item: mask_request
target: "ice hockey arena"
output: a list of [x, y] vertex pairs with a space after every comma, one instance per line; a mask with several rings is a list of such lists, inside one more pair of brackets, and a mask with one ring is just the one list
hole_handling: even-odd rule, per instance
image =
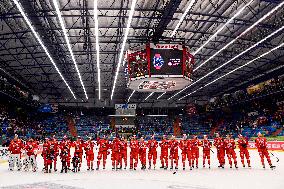
[[0, 188], [9, 189], [185, 189], [284, 189], [284, 0], [0, 0]]

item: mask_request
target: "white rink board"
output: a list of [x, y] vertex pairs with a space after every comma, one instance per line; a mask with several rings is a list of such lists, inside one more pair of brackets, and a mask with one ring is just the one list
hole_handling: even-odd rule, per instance
[[[150, 188], [159, 189], [229, 189], [233, 188], [250, 189], [260, 189], [264, 188], [280, 189], [284, 188], [284, 152], [272, 152], [279, 157], [280, 161], [276, 163], [275, 157], [271, 157], [273, 163], [277, 166], [275, 170], [270, 170], [269, 168], [263, 169], [260, 163], [260, 159], [256, 150], [250, 150], [252, 168], [242, 168], [240, 162], [239, 153], [238, 156], [239, 169], [230, 169], [227, 164], [225, 169], [217, 168], [218, 162], [217, 163], [216, 153], [211, 155], [211, 169], [206, 168], [202, 168], [202, 159], [200, 156], [199, 169], [194, 169], [191, 172], [187, 166], [185, 171], [182, 170], [181, 158], [179, 164], [179, 171], [175, 174], [169, 170], [159, 170], [160, 162], [158, 158], [158, 164], [156, 170], [147, 170], [143, 171], [139, 169], [135, 171], [126, 170], [112, 171], [111, 166], [110, 155], [108, 158], [106, 170], [92, 171], [86, 171], [86, 160], [83, 161], [83, 170], [79, 173], [70, 172], [66, 174], [62, 174], [58, 172], [49, 174], [44, 173], [41, 171], [43, 167], [43, 161], [40, 155], [38, 158], [39, 169], [38, 173], [19, 171], [8, 171], [8, 164], [4, 163], [0, 164], [0, 188], [48, 188], [90, 188], [109, 189], [113, 188], [136, 189], [152, 189]], [[60, 161], [58, 164], [58, 168], [60, 168]], [[96, 159], [97, 152], [95, 152], [95, 157]]]

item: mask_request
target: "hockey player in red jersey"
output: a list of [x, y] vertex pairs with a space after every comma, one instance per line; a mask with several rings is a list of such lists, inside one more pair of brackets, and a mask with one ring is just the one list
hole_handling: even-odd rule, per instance
[[163, 138], [160, 144], [159, 143], [161, 150], [160, 158], [161, 164], [163, 166], [159, 167], [162, 168], [167, 169], [168, 167], [168, 157], [169, 141], [167, 139], [166, 135], [163, 135]]
[[78, 136], [76, 141], [73, 142], [72, 147], [73, 145], [75, 149], [74, 153], [74, 157], [77, 153], [77, 155], [80, 160], [78, 164], [78, 169], [76, 170], [80, 171], [81, 166], [82, 162], [83, 151], [84, 145], [84, 141], [80, 138], [82, 137]]
[[54, 157], [53, 161], [54, 169], [55, 173], [57, 170], [57, 158], [59, 154], [59, 143], [56, 138], [55, 135], [54, 135], [51, 140], [50, 143], [52, 149], [53, 147], [54, 151]]
[[181, 150], [181, 154], [183, 167], [183, 170], [185, 170], [185, 162], [187, 158], [188, 153], [187, 144], [188, 140], [187, 142], [187, 138], [186, 134], [183, 134], [183, 139], [179, 142], [179, 146]]
[[51, 173], [52, 165], [52, 163], [54, 159], [55, 152], [54, 147], [49, 139], [50, 138], [45, 138], [45, 143], [44, 141], [43, 147], [42, 156], [44, 160], [44, 167], [45, 173]]
[[192, 146], [191, 141], [192, 140], [188, 139], [186, 144], [187, 146], [187, 156], [189, 164], [190, 170], [192, 170]]
[[179, 143], [175, 138], [175, 136], [172, 136], [170, 143], [170, 155], [171, 165], [170, 169], [172, 170], [175, 163], [175, 168], [177, 171], [178, 167], [178, 162], [179, 158], [178, 153]]
[[28, 171], [31, 167], [33, 172], [36, 172], [37, 168], [36, 155], [38, 151], [38, 145], [36, 141], [35, 142], [32, 138], [30, 139], [26, 142], [26, 143], [24, 148], [26, 153], [26, 157], [24, 161], [24, 170], [27, 171]]
[[258, 136], [255, 140], [255, 144], [258, 150], [260, 158], [261, 158], [261, 162], [263, 166], [263, 168], [265, 168], [264, 157], [266, 158], [268, 163], [269, 163], [270, 167], [271, 168], [275, 168], [275, 166], [273, 166], [271, 161], [270, 156], [268, 152], [267, 145], [267, 141], [265, 137], [264, 138], [260, 132], [259, 131]]
[[235, 147], [235, 142], [233, 138], [231, 138], [231, 135], [227, 135], [226, 139], [224, 140], [225, 150], [227, 155], [228, 161], [229, 159], [230, 168], [232, 168], [232, 159], [233, 159], [235, 167], [236, 168], [238, 168], [237, 163], [237, 157], [235, 151], [236, 145]]
[[142, 166], [141, 168], [142, 170], [146, 169], [146, 155], [147, 147], [147, 143], [145, 142], [143, 137], [141, 137], [139, 143], [139, 158]]
[[148, 157], [149, 165], [149, 169], [151, 169], [151, 161], [153, 161], [154, 169], [156, 168], [157, 152], [158, 142], [154, 139], [154, 135], [153, 134], [150, 141], [149, 139], [147, 143], [148, 151]]
[[127, 167], [127, 148], [128, 144], [127, 143], [127, 139], [123, 137], [122, 137], [120, 141], [120, 147], [121, 145], [120, 152], [120, 160], [121, 164], [120, 165], [120, 170], [122, 167], [122, 161], [124, 161], [124, 165], [125, 165], [124, 169], [128, 168]]
[[61, 161], [62, 165], [61, 169], [61, 173], [65, 172], [66, 174], [68, 170], [68, 167], [67, 162], [70, 161], [70, 157], [69, 150], [68, 146], [62, 146], [60, 154]]
[[68, 157], [66, 158], [64, 159], [66, 159], [66, 163], [69, 170], [70, 169], [71, 159], [70, 149], [72, 145], [72, 142], [68, 139], [66, 135], [64, 135], [63, 139], [60, 144], [60, 150], [64, 150], [63, 149], [66, 151], [67, 149], [68, 153]]
[[106, 136], [103, 136], [101, 140], [100, 138], [98, 142], [97, 140], [97, 145], [99, 146], [99, 150], [97, 158], [97, 166], [96, 170], [99, 170], [100, 162], [102, 159], [103, 161], [103, 169], [105, 169], [106, 162], [107, 158], [107, 155], [110, 153], [108, 152], [109, 146], [109, 142], [106, 138]]
[[131, 148], [130, 155], [130, 169], [132, 169], [136, 170], [138, 162], [139, 147], [139, 143], [136, 138], [136, 135], [133, 135], [132, 139], [131, 137], [130, 146], [130, 150]]
[[213, 143], [217, 150], [217, 158], [219, 162], [219, 166], [217, 167], [221, 167], [224, 168], [225, 160], [225, 151], [223, 138], [217, 133]]
[[248, 166], [248, 167], [252, 167], [250, 165], [250, 157], [248, 149], [247, 150], [248, 144], [248, 140], [240, 134], [239, 135], [238, 145], [240, 152], [239, 150], [240, 154], [241, 160], [243, 167], [245, 167], [244, 158], [246, 158]]
[[203, 167], [205, 167], [205, 162], [207, 158], [209, 168], [210, 170], [210, 155], [211, 143], [208, 139], [207, 135], [204, 135], [204, 139], [202, 140], [203, 156]]
[[87, 170], [94, 170], [93, 166], [94, 160], [94, 142], [92, 141], [92, 137], [89, 137], [89, 141], [88, 139], [84, 144], [84, 149], [85, 151], [87, 164], [88, 168]]
[[192, 166], [194, 169], [194, 162], [196, 166], [196, 168], [198, 168], [199, 152], [199, 147], [197, 147], [201, 144], [196, 135], [194, 135], [192, 140], [191, 141], [191, 154]]
[[9, 161], [9, 170], [13, 170], [15, 165], [15, 163], [18, 171], [21, 170], [22, 165], [21, 160], [21, 156], [22, 150], [24, 147], [23, 142], [19, 139], [17, 134], [16, 133], [14, 138], [10, 143], [10, 144], [8, 148], [9, 154], [10, 152], [8, 163]]
[[119, 139], [115, 137], [114, 137], [113, 141], [110, 143], [110, 147], [112, 154], [111, 153], [112, 166], [112, 170], [118, 170], [120, 167], [120, 148], [121, 148]]

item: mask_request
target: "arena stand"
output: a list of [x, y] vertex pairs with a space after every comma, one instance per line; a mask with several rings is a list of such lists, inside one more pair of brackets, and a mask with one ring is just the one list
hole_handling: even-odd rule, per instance
[[[232, 134], [236, 138], [239, 133], [249, 138], [256, 137], [257, 133], [261, 132], [268, 136], [284, 136], [284, 97], [283, 93], [284, 87], [284, 82], [275, 80], [269, 85], [265, 86], [263, 90], [250, 94], [247, 91], [241, 90], [221, 96], [214, 97], [214, 101], [209, 101], [208, 104], [201, 106], [196, 105], [194, 109], [194, 113], [189, 114], [185, 109], [182, 114], [171, 115], [164, 117], [153, 117], [142, 115], [136, 116], [136, 128], [112, 128], [110, 116], [104, 115], [94, 115], [94, 112], [74, 111], [65, 111], [65, 110], [54, 113], [46, 113], [38, 112], [38, 106], [30, 106], [19, 104], [17, 100], [6, 95], [4, 100], [2, 99], [0, 106], [0, 126], [1, 144], [7, 145], [8, 141], [17, 133], [20, 137], [24, 138], [34, 137], [40, 140], [53, 135], [60, 139], [65, 135], [71, 136], [68, 120], [69, 118], [73, 120], [77, 135], [81, 136], [85, 139], [89, 136], [96, 138], [106, 134], [109, 137], [127, 134], [136, 134], [138, 137], [143, 136], [148, 140], [151, 135], [155, 134], [158, 141], [165, 134], [169, 136], [173, 134], [174, 118], [179, 117], [181, 121], [181, 134], [196, 135], [201, 139], [205, 134], [212, 138], [217, 131], [223, 135]], [[4, 81], [2, 77], [2, 86]]]

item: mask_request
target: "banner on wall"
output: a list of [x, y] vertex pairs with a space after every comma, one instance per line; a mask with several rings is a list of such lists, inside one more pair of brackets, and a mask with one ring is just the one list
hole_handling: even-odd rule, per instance
[[[269, 150], [283, 150], [284, 152], [284, 141], [271, 141], [267, 142], [268, 151]], [[255, 142], [249, 142], [248, 150], [249, 149], [256, 149]]]

